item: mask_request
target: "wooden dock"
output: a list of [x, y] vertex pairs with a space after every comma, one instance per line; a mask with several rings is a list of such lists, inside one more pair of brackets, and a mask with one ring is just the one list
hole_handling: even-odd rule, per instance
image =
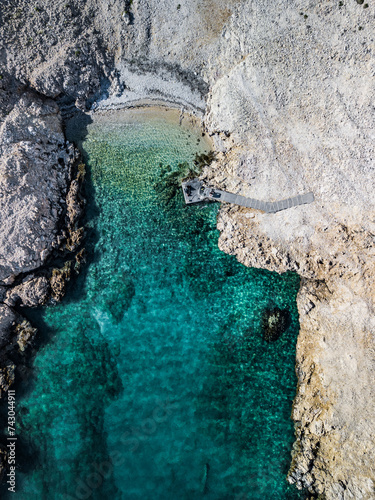
[[310, 203], [314, 201], [314, 196], [312, 192], [285, 199], [280, 201], [270, 202], [266, 202], [238, 195], [210, 187], [204, 186], [202, 181], [197, 178], [182, 183], [182, 187], [186, 204], [191, 204], [206, 201], [213, 201], [226, 202], [262, 211], [268, 213], [274, 213], [289, 208]]

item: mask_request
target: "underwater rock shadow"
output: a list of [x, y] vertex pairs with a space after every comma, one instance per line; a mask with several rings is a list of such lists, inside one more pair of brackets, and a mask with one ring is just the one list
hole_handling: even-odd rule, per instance
[[278, 340], [288, 329], [292, 322], [290, 311], [286, 308], [282, 309], [278, 307], [267, 307], [263, 312], [261, 320], [261, 327], [263, 340], [268, 343], [274, 342]]

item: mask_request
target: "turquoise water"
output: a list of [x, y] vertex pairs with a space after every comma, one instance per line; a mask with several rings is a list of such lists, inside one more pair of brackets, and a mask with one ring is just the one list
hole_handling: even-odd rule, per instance
[[[39, 350], [34, 362], [34, 378], [29, 392], [18, 403], [18, 434], [29, 454], [27, 471], [18, 470], [16, 499], [74, 499], [155, 500], [294, 499], [303, 497], [285, 481], [293, 438], [293, 427], [290, 416], [296, 383], [294, 368], [298, 318], [295, 300], [300, 280], [293, 274], [280, 275], [243, 267], [232, 257], [222, 253], [217, 249], [218, 232], [215, 228], [218, 204], [185, 207], [181, 191], [164, 190], [163, 166], [170, 165], [173, 171], [183, 161], [192, 162], [195, 153], [208, 149], [199, 131], [180, 126], [173, 113], [159, 114], [135, 112], [99, 117], [88, 127], [82, 147], [87, 159], [93, 191], [88, 203], [87, 240], [88, 264], [62, 304], [45, 309], [41, 320], [51, 339]], [[291, 325], [278, 341], [268, 344], [262, 339], [261, 320], [264, 309], [273, 306], [290, 309]]]

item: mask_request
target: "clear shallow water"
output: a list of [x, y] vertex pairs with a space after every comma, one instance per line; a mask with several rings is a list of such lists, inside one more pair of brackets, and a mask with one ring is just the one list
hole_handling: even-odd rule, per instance
[[[177, 168], [178, 163], [191, 160], [206, 147], [198, 132], [178, 126], [172, 112], [160, 117], [141, 112], [135, 119], [123, 112], [95, 120], [89, 127], [83, 146], [91, 172], [94, 194], [88, 205], [89, 227], [95, 228], [86, 246], [92, 258], [63, 304], [45, 309], [42, 319], [52, 338], [38, 353], [34, 362], [35, 378], [30, 391], [18, 404], [18, 432], [32, 454], [33, 467], [26, 474], [18, 473], [17, 499], [113, 499], [117, 500], [160, 499], [166, 500], [283, 499], [302, 498], [300, 494], [286, 483], [285, 476], [289, 465], [293, 431], [290, 415], [296, 384], [294, 365], [298, 320], [295, 302], [299, 281], [297, 275], [283, 275], [246, 268], [218, 250], [216, 224], [217, 205], [185, 207], [180, 190], [171, 200], [160, 187], [161, 164]], [[277, 342], [270, 344], [263, 342], [260, 323], [263, 309], [272, 306], [288, 308], [292, 318], [291, 326]]]

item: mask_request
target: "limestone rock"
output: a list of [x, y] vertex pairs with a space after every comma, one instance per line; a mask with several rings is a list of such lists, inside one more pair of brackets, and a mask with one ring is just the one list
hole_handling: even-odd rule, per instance
[[371, 135], [375, 122], [372, 103], [375, 96], [375, 84], [368, 65], [374, 56], [374, 16], [354, 2], [345, 4], [343, 12], [339, 6], [316, 4], [305, 7], [307, 19], [300, 15], [301, 6], [294, 2], [276, 1], [271, 8], [260, 2], [243, 2], [225, 27], [217, 54], [211, 58], [211, 65], [218, 73], [209, 96], [206, 124], [210, 132], [220, 138], [222, 152], [206, 172], [206, 179], [218, 187], [266, 201], [279, 200], [292, 195], [313, 190], [316, 201], [312, 204], [269, 215], [228, 205], [221, 209], [217, 224], [221, 232], [219, 245], [222, 250], [234, 255], [244, 264], [280, 272], [292, 270], [304, 277], [297, 300], [300, 317], [300, 331], [297, 348], [297, 371], [299, 382], [293, 413], [297, 439], [289, 480], [331, 500], [339, 498], [374, 498], [374, 449], [371, 443], [375, 434], [374, 411], [375, 398], [374, 281], [375, 257], [375, 197], [374, 157]]
[[[108, 25], [107, 15], [108, 3], [100, 5], [95, 1], [71, 3], [50, 2], [46, 0], [42, 0], [38, 3], [22, 0], [15, 2], [10, 1], [2, 4], [2, 22], [0, 26], [0, 48], [6, 50], [6, 57], [1, 61], [4, 68], [21, 82], [27, 82], [42, 95], [55, 98], [62, 94], [71, 96], [70, 101], [82, 96], [95, 93], [100, 87], [100, 81], [105, 75], [104, 69], [107, 56], [113, 53], [110, 34], [106, 29]], [[106, 31], [107, 40], [102, 50], [101, 46], [104, 36], [99, 36], [100, 31]], [[121, 13], [114, 13], [118, 19]]]
[[[265, 201], [278, 200], [313, 190], [315, 203], [272, 214], [225, 206], [219, 212], [220, 248], [248, 266], [263, 267], [277, 272], [296, 271], [302, 278], [298, 300], [301, 328], [297, 348], [297, 371], [299, 384], [293, 412], [297, 438], [289, 480], [329, 499], [374, 498], [374, 395], [375, 210], [374, 149], [373, 145], [375, 86], [373, 74], [375, 8], [370, 1], [367, 9], [357, 2], [301, 2], [297, 0], [276, 0], [271, 3], [260, 0], [187, 0], [177, 9], [173, 0], [134, 0], [130, 12], [124, 12], [123, 1], [78, 0], [69, 4], [39, 0], [37, 12], [35, 1], [4, 2], [0, 27], [0, 57], [6, 85], [0, 84], [1, 157], [0, 172], [0, 285], [10, 286], [21, 272], [28, 272], [46, 262], [53, 246], [61, 246], [63, 238], [55, 232], [68, 185], [67, 169], [57, 163], [60, 155], [67, 166], [67, 154], [56, 105], [52, 101], [23, 97], [12, 90], [28, 84], [46, 96], [58, 98], [66, 114], [75, 104], [83, 109], [95, 95], [110, 91], [108, 106], [130, 105], [138, 98], [166, 99], [201, 112], [207, 103], [204, 121], [218, 154], [203, 176], [217, 187]], [[62, 296], [67, 270], [55, 273], [50, 283], [57, 299]], [[78, 233], [67, 245], [73, 247], [79, 239]]]
[[61, 301], [61, 300], [65, 294], [66, 288], [66, 284], [70, 279], [71, 275], [71, 271], [73, 262], [68, 260], [62, 268], [58, 269], [53, 269], [51, 279], [50, 277], [51, 294], [52, 298], [57, 302]]
[[5, 365], [7, 366], [0, 367], [0, 397], [2, 394], [2, 392], [6, 392], [9, 388], [14, 382], [15, 378], [15, 366], [13, 363], [9, 362]]
[[2, 374], [3, 380], [9, 380], [11, 383], [14, 379], [14, 367], [10, 372], [8, 369], [9, 361], [5, 353], [9, 353], [18, 344], [18, 350], [22, 352], [26, 350], [27, 346], [32, 342], [35, 337], [37, 330], [33, 328], [29, 321], [25, 319], [14, 311], [6, 304], [0, 304], [0, 348], [2, 349], [0, 355], [0, 365], [3, 371]]
[[19, 285], [9, 290], [6, 295], [5, 303], [10, 306], [13, 306], [19, 303], [23, 306], [34, 307], [42, 305], [46, 303], [49, 297], [50, 291], [50, 287], [48, 279], [45, 277], [37, 277], [35, 278], [31, 277]]
[[38, 329], [32, 327], [32, 326], [28, 320], [24, 320], [17, 325], [15, 330], [17, 342], [20, 352], [24, 352], [29, 345], [31, 344], [34, 339]]
[[11, 308], [4, 304], [0, 304], [0, 348], [2, 348], [9, 343], [11, 337], [12, 331], [16, 324], [16, 315]]
[[43, 100], [30, 93], [22, 94], [18, 103], [6, 118], [0, 129], [0, 221], [1, 225], [0, 238], [0, 280], [7, 280], [10, 276], [30, 271], [44, 264], [56, 245], [60, 222], [70, 178], [70, 165], [75, 161], [76, 155], [74, 148], [66, 146], [57, 105], [52, 100]]

